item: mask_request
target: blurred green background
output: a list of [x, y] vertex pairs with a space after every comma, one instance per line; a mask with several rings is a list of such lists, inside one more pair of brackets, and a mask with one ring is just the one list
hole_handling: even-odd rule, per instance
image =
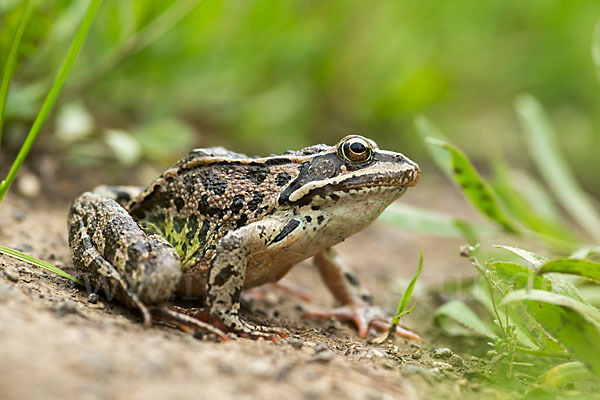
[[[129, 1], [105, 0], [63, 93], [35, 148], [37, 154], [55, 154], [65, 166], [102, 166], [116, 172], [140, 163], [167, 166], [193, 147], [219, 145], [252, 155], [266, 155], [322, 142], [332, 144], [347, 133], [358, 132], [375, 139], [381, 147], [403, 152], [427, 166], [427, 159], [412, 122], [417, 114], [425, 114], [477, 162], [501, 154], [513, 164], [528, 166], [513, 106], [515, 96], [525, 91], [534, 94], [546, 106], [567, 156], [587, 189], [599, 194], [597, 153], [600, 148], [600, 87], [589, 51], [594, 27], [600, 15], [599, 0], [498, 0], [494, 1], [382, 0], [371, 2], [358, 0], [206, 1]], [[3, 166], [9, 162], [22, 142], [57, 71], [85, 11], [88, 1], [41, 0], [25, 32], [18, 66], [10, 88], [2, 150]], [[0, 63], [3, 67], [17, 23], [25, 8], [22, 0], [0, 0]]]

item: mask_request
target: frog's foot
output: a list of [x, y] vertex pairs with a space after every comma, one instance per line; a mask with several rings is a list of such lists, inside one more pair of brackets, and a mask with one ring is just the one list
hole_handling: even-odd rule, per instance
[[205, 332], [209, 334], [213, 334], [222, 341], [226, 341], [229, 340], [224, 331], [211, 324], [204, 321], [200, 318], [201, 314], [194, 310], [187, 311], [186, 309], [175, 306], [166, 307], [165, 305], [152, 308], [153, 321], [155, 322], [177, 327], [178, 328], [185, 332], [193, 332], [198, 331]]
[[231, 332], [241, 337], [255, 339], [262, 338], [271, 340], [275, 342], [287, 338], [287, 334], [285, 330], [279, 328], [255, 324], [240, 318], [238, 314], [224, 313], [218, 316], [209, 316], [209, 323], [213, 324], [220, 329], [229, 332]]
[[[305, 318], [334, 318], [343, 321], [349, 321], [354, 322], [358, 330], [358, 337], [363, 338], [367, 337], [368, 328], [372, 327], [377, 330], [382, 332], [388, 330], [392, 325], [389, 319], [382, 317], [382, 311], [377, 307], [366, 304], [357, 304], [355, 303], [339, 307], [332, 310], [311, 310], [305, 316]], [[397, 325], [396, 332], [399, 336], [414, 340], [421, 340], [419, 335]]]
[[286, 338], [287, 334], [283, 329], [258, 325], [253, 324], [240, 318], [236, 315], [233, 319], [231, 315], [223, 316], [220, 318], [209, 316], [207, 312], [202, 309], [173, 306], [165, 307], [158, 309], [160, 321], [177, 327], [185, 332], [192, 330], [200, 330], [205, 332], [214, 334], [222, 339], [227, 340], [226, 333], [233, 333], [242, 337], [256, 339], [259, 337], [272, 340], [277, 341], [281, 338]]

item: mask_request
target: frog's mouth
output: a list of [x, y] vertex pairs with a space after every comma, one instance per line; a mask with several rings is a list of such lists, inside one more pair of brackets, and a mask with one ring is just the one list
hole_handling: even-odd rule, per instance
[[324, 199], [330, 198], [335, 201], [339, 200], [340, 194], [359, 195], [386, 191], [395, 192], [395, 196], [399, 197], [406, 191], [408, 187], [415, 186], [419, 180], [419, 169], [405, 171], [401, 174], [388, 173], [364, 174], [350, 177], [306, 190], [299, 196], [298, 193], [289, 197], [290, 203], [301, 206], [309, 204], [314, 197], [318, 196]]

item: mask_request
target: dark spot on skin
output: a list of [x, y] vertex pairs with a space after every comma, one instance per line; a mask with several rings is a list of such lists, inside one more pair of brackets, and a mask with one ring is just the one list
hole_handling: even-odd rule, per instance
[[279, 234], [275, 237], [271, 243], [275, 243], [281, 241], [300, 225], [300, 221], [295, 219], [293, 219], [285, 225]]
[[233, 265], [228, 265], [228, 266], [220, 270], [216, 276], [215, 275], [214, 284], [217, 286], [222, 286], [227, 282], [229, 278], [235, 274], [235, 266]]
[[248, 218], [246, 214], [242, 214], [236, 222], [236, 227], [239, 228], [244, 227], [242, 226], [246, 225]]
[[175, 231], [179, 234], [181, 233], [183, 229], [186, 224], [186, 219], [177, 217], [176, 216], [173, 220], [173, 226]]
[[324, 216], [320, 215], [317, 217], [317, 221], [319, 225], [324, 221]]
[[339, 200], [340, 198], [340, 196], [334, 193], [332, 193], [331, 195], [330, 193], [330, 198], [335, 201]]
[[174, 200], [174, 203], [176, 207], [178, 212], [179, 212], [182, 210], [185, 205], [185, 204], [184, 200], [180, 197], [176, 197]]
[[245, 200], [245, 196], [242, 194], [237, 194], [233, 199], [232, 203], [230, 207], [231, 211], [235, 214], [239, 213], [240, 211], [244, 206]]
[[276, 176], [275, 181], [277, 185], [278, 186], [282, 186], [286, 184], [291, 178], [291, 176], [285, 172], [281, 172]]
[[253, 198], [247, 203], [248, 210], [253, 211], [257, 210], [258, 206], [261, 204], [264, 199], [264, 195], [263, 194], [259, 192], [255, 192]]
[[320, 210], [321, 208], [318, 206], [311, 206], [311, 210], [316, 211]]
[[140, 202], [131, 204], [130, 209], [131, 215], [136, 219], [141, 220], [146, 214], [158, 209], [168, 209], [171, 207], [170, 200], [170, 194], [162, 191], [160, 185], [155, 185], [150, 193], [145, 196]]
[[198, 176], [203, 186], [206, 191], [210, 191], [217, 195], [221, 196], [226, 192], [228, 185], [228, 181], [218, 174], [211, 170], [208, 170]]
[[186, 235], [186, 240], [191, 241], [194, 239], [199, 227], [198, 220], [196, 215], [192, 214], [192, 215], [188, 217], [187, 222], [188, 231]]
[[360, 284], [356, 278], [355, 276], [348, 272], [346, 272], [344, 273], [344, 277], [352, 286], [357, 287], [361, 286], [360, 285]]
[[214, 208], [209, 206], [208, 203], [208, 195], [204, 194], [200, 200], [199, 200], [197, 208], [199, 212], [203, 215], [210, 216], [218, 215], [221, 216], [223, 211], [218, 208]]
[[313, 219], [309, 216], [305, 216], [305, 219], [309, 224], [312, 220]]
[[255, 166], [249, 165], [247, 168], [246, 178], [254, 183], [254, 184], [259, 185], [266, 179], [270, 172], [268, 166], [266, 169], [264, 165]]

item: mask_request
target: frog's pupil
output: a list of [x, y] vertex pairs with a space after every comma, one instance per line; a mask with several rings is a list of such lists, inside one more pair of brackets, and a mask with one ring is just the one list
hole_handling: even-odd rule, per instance
[[352, 142], [349, 147], [351, 151], [357, 154], [359, 154], [363, 153], [367, 150], [365, 145], [359, 142]]

